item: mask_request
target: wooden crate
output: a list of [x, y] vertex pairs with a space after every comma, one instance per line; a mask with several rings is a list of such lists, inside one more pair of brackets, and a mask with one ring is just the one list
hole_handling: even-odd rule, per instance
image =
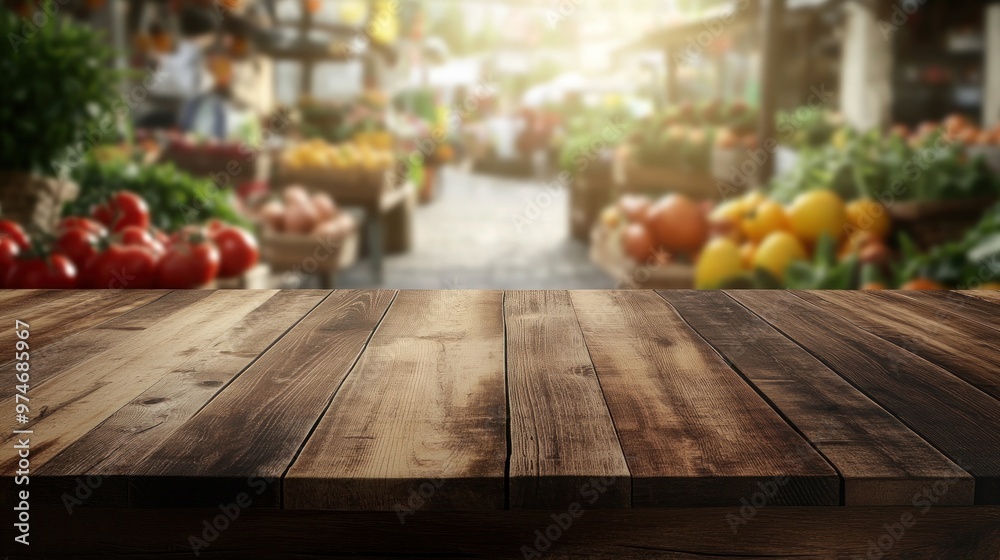
[[887, 204], [887, 209], [896, 229], [910, 236], [918, 246], [923, 249], [958, 240], [981, 219], [982, 215], [996, 202], [996, 197], [975, 197], [967, 200], [928, 201], [924, 202], [891, 202]]
[[592, 230], [592, 235], [590, 255], [593, 262], [616, 281], [616, 287], [626, 289], [694, 289], [694, 266], [685, 263], [653, 264], [637, 263], [622, 252], [619, 236], [609, 232], [599, 224]]
[[214, 150], [210, 147], [198, 147], [187, 150], [179, 150], [174, 146], [168, 145], [159, 154], [158, 163], [171, 163], [180, 170], [193, 176], [211, 179], [219, 188], [235, 188], [244, 183], [264, 179], [270, 167], [270, 158], [268, 154], [251, 151], [234, 153], [230, 150]]
[[318, 273], [332, 273], [352, 265], [357, 260], [358, 246], [358, 233], [356, 225], [336, 239], [318, 239], [310, 235], [292, 234], [274, 232], [266, 229], [261, 232], [260, 239], [261, 261], [267, 263], [275, 272], [300, 271], [307, 274]]
[[570, 232], [573, 237], [586, 243], [591, 242], [591, 233], [600, 216], [601, 210], [614, 201], [614, 184], [610, 166], [598, 166], [574, 178], [570, 184], [569, 193], [569, 210]]
[[371, 209], [377, 208], [384, 193], [399, 186], [398, 175], [391, 169], [366, 170], [348, 169], [300, 169], [292, 170], [278, 166], [275, 170], [272, 182], [278, 188], [294, 185], [299, 185], [312, 192], [320, 192], [330, 195], [339, 206], [359, 206]]
[[641, 193], [653, 195], [672, 193], [682, 194], [697, 200], [720, 200], [731, 194], [728, 185], [721, 185], [710, 174], [689, 172], [663, 167], [648, 166], [638, 163], [630, 155], [618, 159], [615, 174], [615, 180], [620, 193]]

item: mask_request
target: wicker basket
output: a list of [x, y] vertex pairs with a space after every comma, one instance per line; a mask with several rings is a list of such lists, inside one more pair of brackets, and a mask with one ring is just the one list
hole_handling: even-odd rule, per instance
[[887, 205], [888, 211], [897, 229], [907, 234], [922, 249], [927, 249], [940, 244], [960, 240], [967, 231], [976, 225], [982, 216], [996, 201], [996, 197], [978, 197], [965, 200], [891, 203]]
[[0, 171], [0, 214], [29, 228], [50, 233], [54, 231], [59, 220], [63, 204], [73, 199], [78, 195], [79, 189], [75, 183], [23, 172]]

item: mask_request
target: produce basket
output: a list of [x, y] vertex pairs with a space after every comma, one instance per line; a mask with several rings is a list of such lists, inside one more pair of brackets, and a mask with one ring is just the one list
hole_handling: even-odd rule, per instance
[[593, 262], [616, 281], [616, 288], [629, 289], [694, 289], [694, 267], [688, 264], [680, 263], [655, 264], [651, 265], [636, 262], [624, 254], [621, 249], [620, 237], [599, 224], [593, 229], [592, 234], [590, 255]]
[[171, 163], [180, 170], [197, 177], [210, 178], [221, 188], [236, 187], [244, 183], [257, 180], [263, 177], [268, 161], [267, 157], [252, 151], [243, 151], [236, 145], [181, 147], [172, 144], [164, 148], [159, 157], [159, 163]]
[[272, 232], [266, 228], [262, 229], [260, 237], [260, 245], [261, 261], [267, 263], [274, 272], [294, 271], [305, 274], [324, 273], [329, 274], [352, 265], [357, 260], [358, 246], [358, 227], [354, 225], [337, 237], [319, 238], [311, 235]]
[[29, 173], [1, 171], [0, 176], [0, 214], [25, 226], [50, 233], [54, 231], [60, 216], [63, 204], [76, 198], [80, 190], [75, 183]]
[[637, 162], [632, 157], [622, 157], [616, 162], [615, 180], [620, 192], [635, 193], [662, 194], [672, 192], [685, 195], [698, 200], [720, 200], [730, 193], [727, 188], [721, 188], [710, 174], [684, 171], [669, 168], [644, 165]]
[[979, 221], [982, 216], [996, 201], [996, 196], [974, 198], [963, 200], [952, 200], [917, 202], [890, 202], [886, 207], [897, 229], [907, 234], [922, 249], [928, 249], [937, 245], [958, 240]]
[[281, 187], [293, 184], [299, 184], [311, 190], [329, 190], [330, 185], [336, 185], [340, 188], [363, 188], [366, 178], [356, 169], [341, 168], [337, 169], [312, 169], [308, 168], [298, 169], [290, 169], [286, 167], [279, 167], [274, 173], [274, 182]]

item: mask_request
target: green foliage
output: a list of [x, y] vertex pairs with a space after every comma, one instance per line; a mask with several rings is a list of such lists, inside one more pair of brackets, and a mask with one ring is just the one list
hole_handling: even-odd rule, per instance
[[855, 288], [858, 269], [858, 262], [857, 257], [853, 255], [841, 261], [837, 258], [836, 244], [830, 236], [824, 234], [817, 243], [813, 262], [797, 261], [790, 264], [786, 272], [786, 284], [789, 289], [802, 290], [845, 290]]
[[106, 201], [113, 193], [124, 190], [133, 192], [144, 198], [149, 205], [152, 225], [170, 233], [188, 224], [201, 224], [213, 218], [239, 225], [248, 225], [232, 206], [229, 191], [218, 188], [211, 180], [192, 177], [176, 169], [172, 164], [145, 166], [125, 160], [100, 162], [91, 156], [74, 169], [73, 179], [80, 185], [81, 193], [79, 197], [64, 208], [63, 215], [87, 215], [92, 207]]
[[[23, 20], [8, 10], [0, 8], [0, 75], [4, 78], [0, 91], [0, 120], [4, 125], [0, 131], [0, 169], [54, 173], [57, 159], [82, 142], [99, 142], [113, 139], [116, 132], [111, 108], [116, 98], [115, 87], [123, 76], [111, 67], [111, 54], [97, 32], [58, 15], [60, 8], [48, 0], [34, 18]], [[37, 26], [31, 20], [36, 19], [45, 25]]]
[[590, 109], [583, 114], [567, 115], [565, 125], [565, 138], [561, 139], [559, 158], [560, 169], [575, 175], [583, 172], [592, 165], [606, 157], [605, 150], [612, 150], [620, 144], [625, 142], [633, 124], [626, 111], [602, 107], [601, 109]]
[[946, 142], [939, 133], [932, 135], [919, 145], [913, 146], [897, 136], [884, 137], [877, 131], [862, 134], [845, 129], [840, 139], [819, 149], [801, 151], [798, 166], [774, 181], [771, 193], [773, 198], [788, 203], [801, 193], [816, 189], [830, 189], [846, 200], [865, 196], [887, 201], [924, 201], [961, 199], [1000, 193], [1000, 180], [988, 167], [981, 157], [968, 161], [961, 144]]
[[776, 121], [776, 130], [781, 143], [800, 150], [816, 149], [829, 144], [840, 125], [831, 113], [821, 108], [802, 106], [792, 111], [786, 112], [779, 112]]
[[893, 271], [897, 286], [913, 278], [927, 278], [947, 286], [956, 286], [960, 288], [973, 289], [982, 284], [1000, 281], [1000, 204], [987, 212], [983, 217], [961, 240], [936, 246], [926, 253], [920, 253], [915, 244], [905, 235], [901, 236], [902, 259]]

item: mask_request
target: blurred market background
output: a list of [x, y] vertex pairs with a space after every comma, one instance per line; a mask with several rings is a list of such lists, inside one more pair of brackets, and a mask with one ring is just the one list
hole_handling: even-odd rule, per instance
[[6, 287], [119, 287], [643, 288], [783, 287], [832, 289], [998, 287], [1000, 263], [1000, 3], [932, 0], [618, 0], [3, 0], [0, 154], [0, 282]]

